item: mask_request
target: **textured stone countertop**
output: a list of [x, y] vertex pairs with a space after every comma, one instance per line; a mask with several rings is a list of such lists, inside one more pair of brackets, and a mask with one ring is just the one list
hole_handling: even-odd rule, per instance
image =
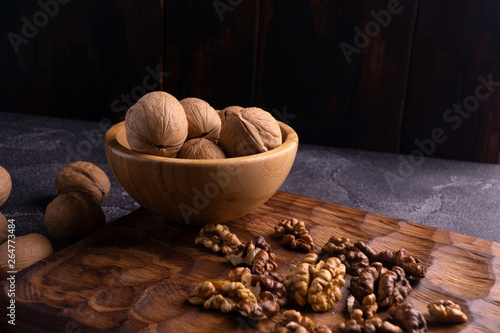
[[[280, 190], [423, 224], [477, 237], [500, 242], [500, 165], [495, 165], [427, 158], [417, 167], [411, 167], [409, 156], [299, 144], [299, 151], [292, 170]], [[46, 205], [57, 195], [55, 187], [55, 176], [60, 169], [72, 161], [83, 160], [95, 163], [107, 173], [111, 181], [111, 193], [102, 205], [108, 222], [135, 210], [138, 206], [121, 187], [113, 176], [105, 156], [102, 140], [106, 127], [105, 123], [89, 122], [0, 112], [0, 164], [9, 171], [14, 185], [9, 199], [0, 209], [6, 217], [15, 219], [17, 236], [36, 231], [48, 236], [57, 249], [64, 247], [47, 234], [43, 225], [43, 216]]]

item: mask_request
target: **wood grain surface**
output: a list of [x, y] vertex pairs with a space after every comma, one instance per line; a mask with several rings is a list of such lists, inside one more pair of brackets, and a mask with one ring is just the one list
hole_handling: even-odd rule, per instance
[[[188, 294], [195, 284], [206, 279], [223, 278], [232, 267], [222, 256], [193, 244], [200, 227], [190, 226], [170, 226], [165, 221], [142, 209], [138, 210], [104, 227], [82, 240], [18, 274], [16, 284], [16, 330], [6, 323], [6, 315], [1, 315], [1, 327], [7, 332], [198, 332], [269, 332], [281, 315], [257, 324], [237, 314], [223, 314], [187, 303]], [[231, 223], [230, 228], [244, 242], [262, 234], [270, 243], [277, 255], [280, 272], [286, 272], [291, 264], [300, 260], [303, 254], [283, 248], [271, 236], [274, 224], [283, 218], [293, 216], [305, 221], [315, 242], [315, 252], [333, 235], [347, 236], [353, 240], [363, 240], [379, 250], [406, 248], [409, 254], [419, 257], [428, 269], [427, 276], [415, 286], [407, 301], [425, 313], [427, 302], [438, 299], [450, 299], [459, 304], [470, 319], [466, 324], [455, 326], [441, 326], [429, 323], [429, 332], [500, 332], [500, 244], [413, 223], [290, 194], [278, 192], [273, 198], [250, 214]], [[345, 302], [348, 292], [347, 286], [342, 288], [343, 298], [329, 313], [314, 313], [309, 309], [303, 309], [303, 313], [330, 327], [345, 319]], [[7, 282], [0, 283], [2, 309], [5, 309]]]

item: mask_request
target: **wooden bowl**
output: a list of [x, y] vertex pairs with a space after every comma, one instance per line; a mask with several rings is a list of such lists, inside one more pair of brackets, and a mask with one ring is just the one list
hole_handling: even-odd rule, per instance
[[172, 222], [198, 225], [227, 222], [245, 215], [268, 200], [279, 188], [289, 173], [295, 158], [298, 146], [298, 136], [292, 128], [280, 122], [283, 139], [282, 145], [270, 151], [249, 156], [211, 160], [204, 160], [169, 158], [139, 153], [131, 150], [127, 142], [124, 121], [109, 129], [105, 135], [104, 142], [107, 159], [117, 180], [132, 198], [145, 208]]

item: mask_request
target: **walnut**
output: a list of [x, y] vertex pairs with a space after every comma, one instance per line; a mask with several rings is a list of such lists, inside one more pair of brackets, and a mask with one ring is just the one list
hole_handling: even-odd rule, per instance
[[287, 333], [291, 332], [310, 333], [332, 333], [325, 326], [316, 327], [313, 321], [309, 317], [300, 315], [300, 312], [293, 310], [288, 310], [283, 313], [284, 319], [280, 322], [276, 323], [274, 327], [272, 332], [277, 333]]
[[[209, 280], [201, 283], [194, 288], [189, 295], [189, 302], [196, 305], [203, 304], [205, 309], [215, 309], [220, 310], [224, 313], [235, 311], [237, 311], [239, 303], [244, 301], [240, 306], [243, 315], [247, 315], [245, 311], [247, 311], [252, 301], [252, 312], [257, 304], [257, 300], [253, 294], [249, 289], [245, 288], [243, 284], [239, 282], [232, 282], [225, 280]], [[246, 301], [247, 299], [251, 301]]]
[[262, 291], [259, 295], [258, 299], [257, 308], [251, 312], [250, 317], [255, 320], [262, 320], [271, 317], [280, 312], [280, 307], [277, 296], [269, 291]]
[[312, 238], [309, 234], [307, 230], [303, 221], [299, 221], [294, 218], [292, 219], [285, 219], [279, 222], [275, 227], [275, 237], [282, 237], [281, 244], [287, 245], [294, 249], [298, 248], [308, 252], [312, 251], [314, 247], [314, 243]]
[[394, 303], [389, 309], [388, 314], [393, 318], [395, 323], [399, 326], [404, 329], [405, 332], [412, 333], [422, 333], [427, 331], [427, 326], [426, 321], [424, 317], [419, 311], [415, 309], [409, 304], [404, 304]]
[[235, 266], [241, 265], [252, 266], [253, 261], [255, 257], [262, 249], [255, 247], [253, 240], [249, 242], [240, 244], [236, 247], [237, 248], [226, 254], [225, 258]]
[[5, 203], [9, 196], [12, 188], [12, 183], [10, 175], [7, 171], [6, 169], [1, 166], [0, 167], [0, 206], [1, 206]]
[[343, 323], [338, 324], [332, 328], [332, 332], [335, 333], [402, 333], [401, 328], [377, 317], [371, 318], [363, 321], [361, 317], [359, 317], [360, 313], [356, 312], [355, 318], [352, 318]]
[[219, 139], [221, 128], [221, 120], [217, 112], [205, 101], [201, 99], [192, 97], [183, 99], [180, 102], [185, 111], [188, 124], [188, 131], [187, 140], [195, 138], [203, 138], [211, 141], [216, 144]]
[[385, 321], [380, 318], [376, 317], [372, 317], [374, 318], [367, 319], [365, 320], [364, 325], [364, 333], [401, 333], [403, 332], [401, 328], [400, 327], [393, 324], [388, 321]]
[[358, 241], [353, 245], [360, 250], [372, 261], [374, 261], [370, 259], [379, 253], [378, 252], [364, 242], [362, 241]]
[[336, 301], [341, 300], [341, 294], [340, 289], [345, 283], [344, 277], [345, 273], [345, 267], [338, 258], [329, 258], [325, 261], [320, 261], [315, 265], [311, 262], [318, 257], [314, 254], [309, 254], [304, 257], [302, 262], [296, 265], [291, 265], [289, 272], [286, 276], [284, 283], [291, 296], [299, 305], [304, 306], [308, 303], [311, 305], [314, 311], [326, 311], [330, 309]]
[[79, 192], [69, 192], [57, 196], [46, 208], [44, 219], [46, 229], [54, 237], [62, 241], [72, 241], [77, 240], [105, 224], [105, 216], [100, 206], [87, 195]]
[[53, 253], [53, 249], [51, 243], [45, 236], [35, 233], [15, 237], [15, 244], [10, 244], [15, 246], [15, 266], [13, 270], [9, 265], [9, 256], [12, 252], [12, 247], [9, 249], [7, 241], [0, 246], [0, 275], [4, 277], [7, 276], [7, 271], [20, 271], [47, 257]]
[[405, 273], [403, 269], [397, 266], [395, 266], [382, 276], [380, 278], [377, 296], [377, 301], [379, 306], [384, 307], [393, 305], [393, 304], [402, 302], [411, 291], [412, 290], [411, 286], [408, 281], [405, 277]]
[[203, 138], [195, 138], [185, 142], [178, 153], [177, 158], [194, 159], [222, 159], [226, 158], [224, 151], [217, 145], [213, 142], [207, 139]]
[[253, 274], [263, 274], [276, 271], [278, 265], [277, 265], [275, 256], [270, 246], [263, 237], [258, 237], [255, 242], [251, 241], [247, 243], [242, 243], [234, 250], [226, 255], [226, 259], [231, 262], [234, 266], [243, 265], [250, 266]]
[[227, 225], [217, 224], [210, 224], [203, 227], [200, 231], [198, 236], [196, 237], [195, 242], [196, 245], [202, 244], [207, 248], [213, 249], [213, 252], [221, 252], [224, 254], [226, 254], [233, 250], [237, 248], [241, 243], [235, 234], [231, 233]]
[[252, 273], [261, 274], [268, 272], [273, 272], [277, 270], [278, 266], [276, 262], [275, 254], [272, 251], [271, 247], [264, 238], [260, 236], [256, 239], [255, 246], [261, 249], [255, 256], [252, 263]]
[[390, 251], [385, 251], [378, 254], [372, 257], [370, 261], [377, 261], [383, 263], [386, 267], [391, 268], [394, 266], [398, 266], [404, 269], [407, 275], [416, 278], [421, 278], [425, 277], [426, 271], [422, 264], [420, 260], [414, 257], [410, 256], [406, 256], [404, 247], [400, 249], [400, 250], [396, 252]]
[[374, 316], [378, 309], [378, 305], [376, 301], [376, 297], [373, 293], [364, 297], [362, 301], [362, 305], [360, 309], [363, 313], [363, 317], [367, 319], [374, 317]]
[[188, 123], [184, 109], [177, 99], [168, 93], [160, 91], [155, 91], [145, 95], [136, 102], [127, 112], [125, 120], [126, 134], [127, 141], [132, 149], [138, 152], [148, 154], [169, 157], [175, 157], [185, 140], [188, 134]]
[[306, 262], [302, 262], [295, 265], [291, 265], [289, 269], [289, 273], [286, 275], [284, 284], [290, 295], [299, 305], [304, 306], [307, 304], [307, 295], [311, 279], [314, 274], [314, 266]]
[[385, 274], [388, 270], [381, 263], [377, 262], [373, 262], [371, 265], [359, 271], [358, 276], [353, 276], [351, 279], [351, 291], [354, 296], [360, 301], [365, 297], [370, 294], [376, 293], [378, 286], [378, 282], [381, 276]]
[[219, 143], [228, 156], [233, 157], [244, 156], [269, 151], [281, 145], [282, 141], [281, 130], [278, 123], [271, 114], [259, 108], [252, 107], [238, 110], [237, 108], [226, 108], [221, 112], [220, 117], [222, 122]]
[[328, 258], [321, 269], [316, 273], [311, 282], [308, 292], [308, 302], [314, 311], [319, 311], [323, 312], [331, 309], [334, 303], [341, 300], [342, 295], [340, 289], [345, 283], [344, 277], [345, 273], [345, 267], [338, 258]]
[[358, 272], [369, 265], [369, 260], [367, 256], [359, 249], [352, 244], [348, 238], [342, 237], [331, 237], [328, 241], [319, 252], [319, 257], [322, 261], [329, 257], [336, 257], [340, 259], [342, 263], [346, 266], [347, 273], [354, 276], [358, 275]]
[[274, 272], [267, 274], [252, 274], [250, 269], [246, 267], [237, 267], [227, 273], [227, 280], [234, 282], [240, 282], [253, 292], [260, 302], [263, 293], [269, 292], [276, 296], [275, 300], [279, 306], [284, 306], [288, 300], [286, 289], [278, 275]]
[[0, 244], [8, 240], [9, 231], [8, 226], [8, 221], [6, 217], [1, 213], [0, 214]]
[[93, 163], [81, 161], [77, 161], [67, 165], [58, 172], [55, 183], [58, 194], [61, 194], [71, 192], [81, 192], [90, 196], [95, 202], [99, 204], [103, 202], [109, 193], [110, 189], [110, 182], [105, 172]]
[[462, 312], [460, 306], [456, 304], [450, 300], [438, 300], [428, 304], [428, 310], [431, 317], [435, 320], [439, 322], [446, 323], [465, 323], [468, 319], [466, 315]]

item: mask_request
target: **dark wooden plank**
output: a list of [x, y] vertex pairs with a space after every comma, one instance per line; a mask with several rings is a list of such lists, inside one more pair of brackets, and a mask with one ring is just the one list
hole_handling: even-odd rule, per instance
[[[403, 122], [401, 151], [406, 154], [415, 151], [424, 151], [428, 156], [496, 163], [500, 163], [500, 92], [498, 86], [492, 87], [495, 91], [490, 91], [480, 88], [479, 94], [491, 94], [483, 100], [476, 99], [476, 88], [482, 84], [480, 77], [487, 79], [491, 75], [492, 81], [500, 82], [500, 46], [495, 40], [500, 34], [498, 19], [500, 12], [500, 3], [486, 0], [466, 1], [456, 1], [452, 7], [443, 2], [423, 0], [420, 1], [408, 88]], [[432, 143], [432, 132], [437, 128], [443, 129], [446, 139], [443, 143]], [[461, 105], [470, 102], [470, 111], [475, 109], [474, 101], [479, 102], [476, 111], [469, 112], [463, 107], [463, 115], [453, 112], [454, 104]], [[426, 144], [424, 148], [415, 143], [415, 139]]]
[[[396, 152], [399, 147], [399, 135], [416, 10], [417, 1], [329, 1], [287, 2], [262, 0], [259, 54], [255, 103], [271, 111], [274, 107], [282, 113], [284, 105], [289, 114], [297, 116], [291, 122], [303, 142]], [[388, 9], [388, 3], [399, 4], [378, 32], [372, 12], [379, 13]], [[366, 26], [373, 29], [372, 37], [364, 46], [361, 41], [356, 48], [355, 40], [358, 33], [353, 29], [364, 30]], [[340, 46], [348, 44], [358, 50], [346, 57]]]
[[[99, 120], [105, 117], [113, 117], [116, 121], [128, 107], [130, 100], [134, 101], [147, 90], [161, 89], [161, 82], [150, 79], [147, 85], [150, 89], [143, 88], [145, 77], [156, 71], [156, 65], [162, 65], [163, 45], [163, 16], [162, 1], [156, 0], [138, 1], [88, 1], [84, 2], [72, 1], [58, 7], [57, 12], [51, 18], [37, 2], [22, 0], [8, 5], [1, 3], [6, 10], [1, 12], [7, 17], [2, 26], [2, 36], [6, 36], [9, 31], [23, 37], [24, 16], [31, 23], [35, 22], [32, 17], [48, 17], [46, 23], [39, 25], [37, 33], [24, 44], [19, 44], [17, 54], [7, 38], [2, 38], [2, 46], [0, 86], [2, 100], [0, 104], [1, 109], [18, 112]], [[111, 112], [112, 106], [116, 112]]]
[[[16, 328], [24, 332], [61, 332], [70, 327], [72, 331], [91, 332], [204, 332], [217, 330], [221, 332], [246, 331], [268, 332], [281, 315], [257, 324], [235, 314], [223, 314], [190, 304], [185, 300], [195, 284], [207, 279], [222, 278], [233, 267], [221, 256], [193, 243], [199, 228], [191, 226], [172, 226], [146, 210], [140, 209], [98, 230], [84, 239], [17, 274], [16, 281]], [[414, 223], [290, 194], [278, 192], [273, 198], [250, 214], [231, 223], [230, 228], [243, 242], [262, 235], [268, 240], [276, 254], [280, 272], [286, 272], [291, 264], [299, 261], [304, 254], [281, 247], [277, 240], [270, 236], [277, 221], [291, 216], [304, 220], [315, 242], [315, 251], [319, 250], [331, 235], [346, 236], [353, 240], [363, 240], [378, 250], [406, 248], [408, 253], [421, 258], [427, 270], [427, 276], [416, 285], [406, 301], [412, 304], [420, 311], [426, 312], [426, 303], [432, 300], [446, 298], [458, 303], [469, 317], [468, 323], [456, 326], [440, 326], [430, 323], [432, 332], [497, 332], [500, 328], [500, 265], [500, 244]], [[342, 289], [343, 300], [335, 304], [330, 312], [314, 314], [310, 308], [299, 309], [318, 322], [330, 327], [345, 319], [345, 300], [349, 292], [346, 284]], [[0, 303], [3, 309], [8, 300], [6, 280], [0, 283]], [[11, 333], [13, 327], [6, 324], [7, 317], [0, 317], [0, 328]]]
[[252, 106], [252, 102], [254, 66], [254, 56], [256, 44], [257, 10], [259, 1], [247, 1], [209, 0], [199, 1], [167, 0], [166, 5], [166, 55], [165, 68], [170, 74], [165, 83], [165, 90], [173, 94], [179, 99], [187, 97], [196, 97], [204, 99], [218, 109], [233, 105]]

